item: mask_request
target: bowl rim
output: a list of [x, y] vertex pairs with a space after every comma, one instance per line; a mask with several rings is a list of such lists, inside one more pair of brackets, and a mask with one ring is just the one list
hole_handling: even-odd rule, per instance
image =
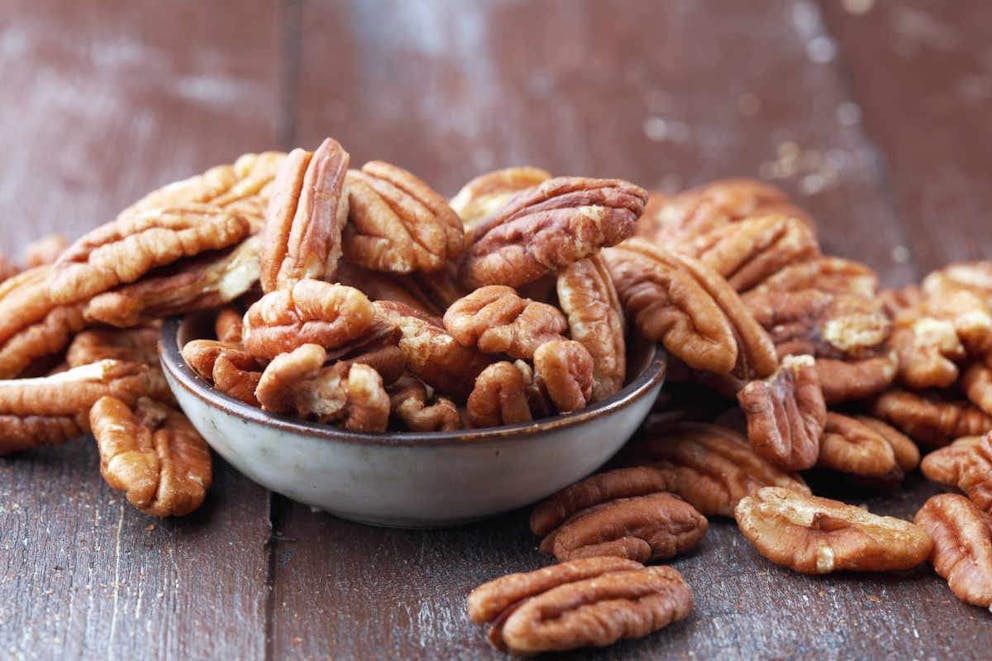
[[433, 432], [398, 432], [374, 433], [346, 431], [332, 426], [269, 413], [231, 397], [215, 389], [192, 370], [183, 358], [179, 347], [178, 338], [185, 317], [171, 317], [163, 321], [160, 346], [160, 361], [165, 372], [173, 378], [168, 383], [173, 390], [179, 387], [211, 407], [245, 420], [281, 431], [351, 444], [394, 447], [428, 447], [476, 444], [481, 441], [514, 440], [527, 436], [573, 427], [627, 408], [650, 393], [653, 388], [664, 381], [667, 371], [667, 355], [661, 344], [655, 344], [646, 366], [632, 381], [611, 397], [579, 411], [530, 422], [476, 429]]

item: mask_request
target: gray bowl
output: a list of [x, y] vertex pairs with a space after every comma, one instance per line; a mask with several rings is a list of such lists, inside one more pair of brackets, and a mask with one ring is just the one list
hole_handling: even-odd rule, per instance
[[664, 349], [643, 341], [631, 347], [629, 362], [634, 378], [614, 396], [578, 412], [528, 423], [493, 428], [431, 433], [393, 432], [378, 434], [356, 433], [263, 412], [215, 390], [190, 369], [180, 354], [181, 346], [194, 337], [195, 319], [170, 319], [163, 325], [161, 361], [165, 376], [183, 411], [213, 449], [245, 475], [268, 489], [340, 517], [371, 524], [398, 527], [435, 527], [461, 523], [531, 504], [589, 474], [606, 462], [630, 437], [648, 413], [661, 388], [667, 370]]

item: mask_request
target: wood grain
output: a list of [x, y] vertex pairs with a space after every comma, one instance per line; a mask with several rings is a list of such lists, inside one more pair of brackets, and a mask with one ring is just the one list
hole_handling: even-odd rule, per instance
[[[73, 237], [112, 217], [121, 208], [155, 186], [234, 158], [242, 151], [272, 147], [276, 137], [279, 16], [269, 2], [105, 2], [100, 4], [30, 0], [3, 3], [0, 33], [0, 215], [2, 249], [14, 254], [28, 241], [54, 229]], [[91, 438], [67, 445], [0, 459], [0, 657], [14, 658], [205, 658], [223, 651], [232, 658], [262, 658], [265, 650], [269, 526], [267, 493], [218, 460], [215, 484], [203, 509], [187, 519], [159, 521], [141, 515], [103, 483]]]

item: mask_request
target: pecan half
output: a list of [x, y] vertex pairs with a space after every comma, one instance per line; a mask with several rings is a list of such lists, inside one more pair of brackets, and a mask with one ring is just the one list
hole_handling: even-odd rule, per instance
[[57, 259], [68, 247], [68, 241], [61, 234], [49, 234], [28, 244], [22, 252], [22, 261], [28, 269], [54, 263]]
[[834, 256], [819, 256], [814, 258], [790, 263], [770, 275], [752, 290], [755, 294], [773, 291], [801, 291], [809, 288], [836, 294], [852, 294], [870, 298], [875, 297], [878, 289], [878, 276], [872, 269], [862, 263]]
[[539, 547], [542, 552], [554, 555], [559, 561], [598, 556], [612, 556], [628, 558], [642, 562], [667, 559], [695, 547], [707, 532], [708, 521], [688, 503], [669, 493], [659, 492], [651, 494], [612, 500], [578, 512], [546, 536]]
[[321, 279], [334, 273], [341, 250], [341, 234], [348, 215], [348, 198], [344, 190], [345, 177], [351, 157], [336, 140], [327, 137], [313, 153], [300, 149], [293, 150], [281, 164], [273, 184], [263, 232], [263, 244], [260, 256], [261, 285], [265, 293], [288, 287], [305, 278]]
[[344, 254], [350, 261], [373, 270], [402, 273], [438, 271], [463, 252], [464, 232], [461, 221], [443, 197], [411, 173], [393, 165], [379, 161], [365, 163], [360, 171], [348, 171], [346, 183], [350, 207], [349, 218], [343, 235]]
[[68, 366], [72, 368], [106, 359], [144, 363], [148, 365], [158, 365], [158, 342], [161, 331], [159, 323], [150, 326], [125, 330], [94, 329], [81, 332], [74, 337], [66, 353], [65, 360]]
[[992, 416], [965, 402], [945, 399], [932, 392], [917, 393], [894, 389], [881, 394], [871, 405], [871, 414], [890, 423], [920, 444], [930, 447], [940, 447], [961, 436], [978, 435], [992, 431]]
[[533, 375], [529, 371], [524, 371], [517, 364], [506, 361], [500, 361], [487, 366], [476, 378], [475, 385], [467, 400], [466, 414], [473, 427], [492, 427], [530, 421], [533, 416], [527, 395], [528, 381]]
[[621, 639], [641, 637], [687, 617], [692, 608], [692, 594], [681, 575], [672, 567], [658, 566], [645, 568], [638, 563], [617, 558], [591, 558], [562, 563], [533, 572], [507, 575], [479, 586], [469, 595], [468, 610], [472, 622], [493, 622], [489, 635], [490, 643], [499, 649], [521, 654], [568, 650], [591, 646], [607, 646]]
[[819, 455], [816, 466], [859, 476], [877, 478], [902, 478], [902, 472], [891, 443], [874, 428], [854, 418], [828, 411], [820, 442]]
[[240, 344], [243, 340], [243, 314], [239, 308], [231, 306], [227, 306], [220, 309], [217, 314], [214, 325], [215, 331], [215, 335], [218, 341], [226, 343]]
[[921, 471], [931, 481], [961, 489], [976, 505], [987, 513], [992, 514], [992, 438], [988, 434], [981, 436], [966, 436], [955, 441], [948, 446], [932, 452], [925, 456], [921, 463]]
[[955, 262], [927, 275], [922, 282], [922, 288], [929, 296], [938, 296], [954, 290], [962, 290], [970, 292], [987, 301], [992, 300], [992, 262], [988, 261]]
[[96, 402], [90, 412], [90, 422], [101, 457], [101, 473], [108, 485], [124, 494], [129, 502], [144, 513], [160, 517], [185, 515], [195, 510], [201, 505], [212, 482], [212, 464], [209, 448], [183, 414], [147, 398], [139, 398], [132, 407], [116, 397], [104, 396]]
[[390, 407], [389, 397], [382, 385], [382, 379], [375, 370], [363, 364], [342, 362], [326, 367], [327, 353], [320, 345], [305, 344], [290, 352], [277, 355], [263, 372], [255, 392], [256, 397], [264, 410], [280, 413], [294, 413], [302, 417], [323, 422], [341, 421], [346, 430], [362, 432], [381, 432], [387, 429]]
[[924, 529], [933, 539], [934, 544], [930, 559], [937, 574], [946, 579], [951, 590], [961, 601], [985, 608], [992, 606], [992, 518], [963, 496], [952, 494], [942, 494], [930, 497], [916, 515], [914, 523]]
[[0, 455], [23, 451], [46, 445], [58, 445], [79, 437], [86, 433], [89, 428], [87, 418], [88, 411], [80, 414], [59, 416], [23, 416], [0, 414]]
[[306, 344], [317, 344], [326, 349], [336, 348], [360, 337], [372, 326], [374, 314], [372, 304], [361, 291], [347, 286], [307, 279], [298, 282], [290, 288], [278, 290], [267, 294], [249, 308], [244, 318], [244, 346], [254, 357], [270, 359]]
[[748, 312], [738, 296], [721, 277], [697, 261], [653, 245], [641, 239], [631, 239], [614, 248], [604, 249], [602, 253], [622, 303], [642, 335], [650, 340], [663, 343], [669, 352], [692, 368], [721, 374], [732, 373], [741, 378], [764, 377], [774, 372], [779, 363], [769, 337]]
[[511, 167], [486, 173], [467, 182], [449, 202], [450, 206], [458, 214], [466, 228], [471, 228], [491, 214], [499, 210], [514, 194], [537, 185], [551, 178], [550, 172], [534, 167]]
[[420, 432], [447, 431], [461, 429], [463, 425], [456, 405], [449, 399], [442, 397], [436, 397], [433, 403], [428, 404], [429, 399], [426, 386], [415, 377], [402, 377], [389, 388], [391, 410], [394, 417], [398, 418], [408, 430]]
[[557, 293], [560, 306], [567, 317], [570, 338], [584, 346], [593, 358], [593, 387], [591, 401], [596, 402], [607, 398], [622, 389], [626, 376], [626, 356], [624, 314], [617, 293], [605, 264], [598, 254], [589, 258], [575, 262], [559, 274], [557, 281]]
[[948, 387], [956, 381], [959, 375], [957, 363], [966, 357], [966, 352], [953, 326], [950, 322], [929, 317], [921, 318], [896, 318], [888, 343], [895, 351], [898, 358], [898, 377], [900, 382], [912, 388]]
[[735, 518], [742, 533], [765, 558], [801, 573], [822, 574], [843, 570], [860, 571], [886, 571], [912, 568], [925, 560], [931, 551], [932, 541], [924, 530], [904, 520], [875, 515], [862, 508], [777, 487], [766, 487], [740, 501], [735, 511]]
[[217, 207], [206, 205], [186, 205], [125, 215], [93, 230], [78, 240], [64, 252], [54, 264], [48, 280], [48, 294], [54, 302], [66, 304], [84, 300], [122, 284], [134, 282], [153, 269], [212, 250], [220, 250], [238, 243], [251, 232], [251, 224], [244, 216]]
[[748, 438], [758, 454], [788, 470], [802, 470], [815, 465], [819, 451], [819, 439], [825, 423], [826, 410], [813, 358], [809, 356], [787, 356], [778, 371], [766, 380], [751, 381], [738, 392], [737, 399], [747, 419]]
[[885, 390], [892, 383], [897, 371], [898, 362], [894, 353], [886, 353], [879, 356], [858, 360], [841, 360], [818, 357], [816, 361], [816, 367], [825, 403], [830, 404], [865, 399]]
[[655, 426], [649, 425], [644, 437], [634, 444], [634, 452], [653, 462], [651, 466], [669, 477], [666, 490], [677, 494], [706, 516], [719, 516], [732, 517], [739, 500], [765, 486], [779, 486], [809, 494], [809, 489], [798, 475], [786, 472], [755, 452], [744, 437], [732, 429], [712, 424], [692, 422], [677, 422]]
[[506, 354], [514, 358], [530, 360], [539, 346], [552, 340], [564, 339], [562, 333], [567, 329], [567, 322], [561, 311], [550, 305], [523, 298], [511, 287], [493, 285], [480, 288], [453, 303], [444, 314], [443, 321], [446, 330], [461, 344], [491, 354]]
[[548, 180], [511, 198], [501, 209], [476, 227], [462, 267], [463, 279], [469, 287], [500, 284], [516, 287], [533, 281], [550, 272], [556, 271], [591, 255], [601, 247], [614, 245], [633, 234], [635, 221], [642, 213], [647, 197], [646, 191], [632, 184], [618, 180], [602, 180], [573, 177], [561, 177]]
[[373, 301], [395, 301], [427, 315], [441, 315], [446, 307], [442, 308], [427, 292], [422, 290], [413, 277], [369, 270], [342, 260], [338, 266], [336, 277], [337, 282], [362, 290]]
[[256, 235], [221, 253], [201, 256], [159, 269], [136, 282], [93, 297], [84, 308], [84, 316], [88, 322], [98, 322], [119, 327], [129, 327], [170, 316], [211, 309], [224, 305], [244, 294], [258, 281], [259, 271], [258, 258], [261, 240]]
[[20, 330], [6, 341], [0, 348], [0, 377], [11, 378], [21, 375], [36, 359], [57, 354], [68, 345], [74, 334], [86, 326], [81, 305], [55, 306], [40, 320]]
[[992, 367], [982, 363], [975, 363], [968, 367], [962, 375], [960, 386], [962, 391], [970, 402], [986, 413], [992, 413]]
[[182, 352], [184, 359], [199, 376], [214, 385], [220, 391], [248, 404], [259, 406], [258, 399], [253, 395], [261, 376], [262, 365], [238, 344], [209, 340], [193, 340], [183, 345]]
[[540, 345], [534, 353], [534, 371], [536, 379], [560, 413], [567, 413], [584, 408], [590, 401], [593, 383], [593, 361], [591, 356], [582, 344], [569, 340], [553, 340]]
[[891, 447], [897, 465], [903, 473], [910, 472], [920, 464], [920, 452], [918, 447], [910, 438], [884, 422], [870, 416], [858, 415], [853, 418], [863, 425], [867, 426], [884, 439]]

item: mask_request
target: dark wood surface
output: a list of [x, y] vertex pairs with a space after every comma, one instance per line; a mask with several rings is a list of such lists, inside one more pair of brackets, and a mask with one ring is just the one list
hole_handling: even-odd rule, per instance
[[[624, 177], [664, 191], [730, 175], [762, 176], [783, 187], [817, 217], [825, 249], [867, 261], [891, 284], [903, 283], [948, 260], [989, 255], [992, 158], [992, 51], [987, 44], [992, 6], [982, 0], [798, 2], [497, 1], [211, 2], [0, 0], [0, 247], [12, 255], [31, 238], [56, 229], [74, 237], [151, 188], [252, 150], [315, 144], [327, 134], [342, 140], [357, 162], [380, 157], [408, 167], [450, 195], [469, 177], [492, 167], [532, 162], [555, 172]], [[205, 508], [184, 520], [154, 521], [141, 516], [102, 483], [91, 439], [0, 460], [0, 658], [175, 658], [498, 658], [464, 614], [464, 597], [475, 584], [500, 574], [544, 565], [522, 511], [449, 531], [395, 531], [350, 524], [269, 494], [221, 463]], [[599, 652], [598, 658], [981, 658], [992, 646], [989, 613], [960, 604], [927, 568], [893, 576], [809, 578], [792, 574], [761, 560], [729, 522], [715, 522], [699, 550], [674, 562], [695, 589], [696, 609], [691, 619], [658, 634]], [[880, 512], [910, 517], [933, 488], [914, 475], [901, 493], [862, 500]]]

